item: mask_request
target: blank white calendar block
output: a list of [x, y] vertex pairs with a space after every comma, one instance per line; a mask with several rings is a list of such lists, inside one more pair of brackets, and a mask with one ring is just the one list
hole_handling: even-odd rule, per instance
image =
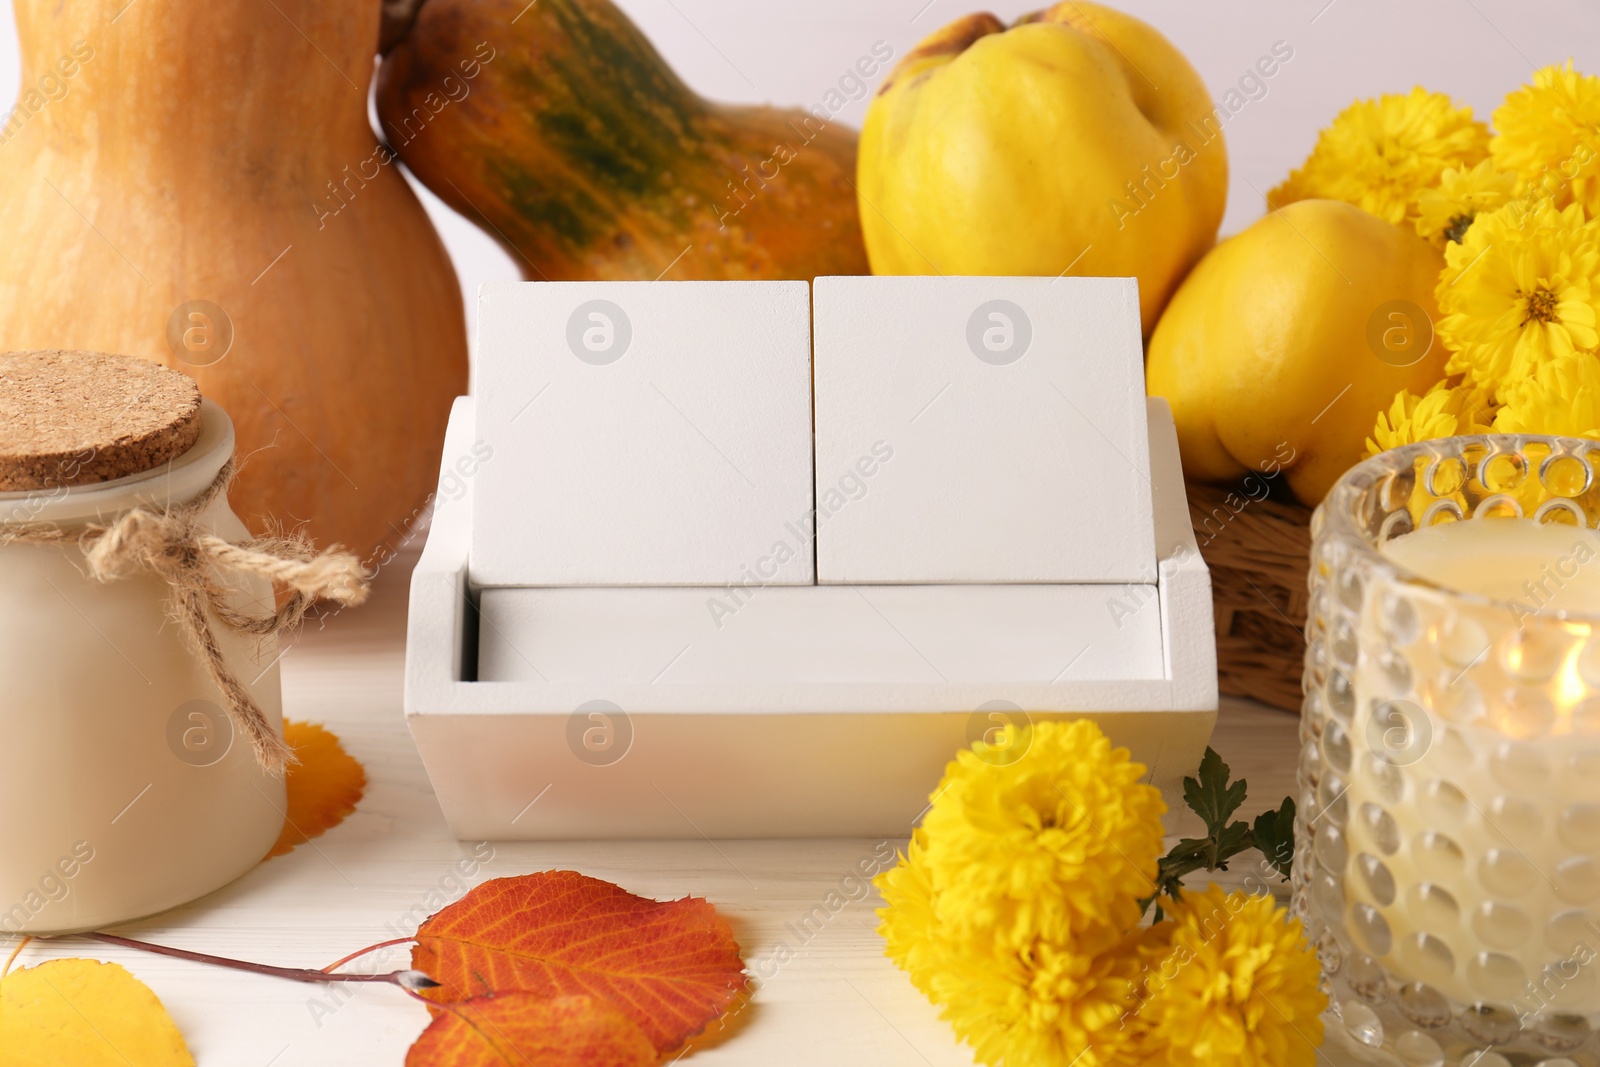
[[1155, 561], [1151, 482], [1137, 287], [1133, 278], [827, 277], [814, 281], [814, 328], [818, 581], [824, 583], [1116, 583], [1153, 581]]
[[476, 466], [474, 493], [473, 577], [481, 585], [719, 585], [756, 579], [767, 584], [810, 584], [815, 576], [809, 530], [812, 484], [809, 292], [805, 282], [503, 282], [482, 285], [474, 389], [479, 401], [478, 444], [491, 455]]

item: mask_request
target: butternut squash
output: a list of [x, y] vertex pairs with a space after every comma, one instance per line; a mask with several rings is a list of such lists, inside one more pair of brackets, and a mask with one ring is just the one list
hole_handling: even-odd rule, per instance
[[398, 542], [437, 476], [440, 443], [452, 398], [466, 389], [466, 340], [458, 283], [438, 235], [368, 123], [366, 103], [379, 31], [379, 0], [333, 4], [307, 0], [276, 0], [270, 4], [15, 0], [25, 92], [0, 137], [0, 349], [84, 349], [134, 354], [187, 372], [234, 418], [244, 465], [232, 497], [235, 509], [252, 526], [306, 524], [313, 537], [364, 552]]
[[853, 183], [856, 135], [819, 108], [811, 112], [721, 105], [699, 97], [680, 80], [635, 26], [608, 0], [428, 0], [396, 5], [405, 12], [384, 35], [395, 40], [380, 69], [377, 102], [382, 132], [415, 175], [441, 198], [507, 246], [528, 279], [787, 279], [867, 272]]

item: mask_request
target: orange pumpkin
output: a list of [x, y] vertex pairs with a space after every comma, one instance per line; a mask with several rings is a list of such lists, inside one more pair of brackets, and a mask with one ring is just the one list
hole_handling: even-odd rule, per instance
[[313, 537], [365, 552], [398, 542], [434, 482], [448, 406], [466, 387], [466, 342], [458, 282], [438, 236], [367, 120], [366, 103], [379, 29], [379, 4], [276, 0], [271, 4], [15, 0], [23, 66], [23, 95], [0, 139], [0, 347], [98, 350], [134, 354], [187, 372], [234, 418], [245, 463], [232, 497], [236, 511], [251, 525], [306, 523]]
[[411, 170], [437, 195], [506, 245], [528, 279], [809, 279], [817, 275], [867, 273], [854, 187], [856, 135], [824, 112], [719, 105], [697, 96], [677, 77], [638, 29], [608, 0], [424, 0], [401, 3], [407, 18], [384, 36], [396, 39], [380, 70], [377, 102], [382, 131]]

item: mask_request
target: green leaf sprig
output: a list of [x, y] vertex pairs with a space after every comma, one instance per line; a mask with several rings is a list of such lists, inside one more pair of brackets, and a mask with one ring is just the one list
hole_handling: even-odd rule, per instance
[[1250, 823], [1232, 818], [1247, 799], [1247, 780], [1230, 781], [1230, 769], [1217, 752], [1208, 747], [1196, 776], [1184, 779], [1184, 800], [1201, 819], [1206, 829], [1206, 837], [1180, 839], [1158, 863], [1157, 890], [1144, 902], [1147, 907], [1163, 896], [1178, 899], [1183, 877], [1198, 870], [1226, 870], [1230, 859], [1252, 848], [1259, 849], [1270, 866], [1286, 881], [1290, 876], [1294, 851], [1293, 825], [1296, 806], [1292, 797], [1285, 797], [1278, 809], [1264, 811]]

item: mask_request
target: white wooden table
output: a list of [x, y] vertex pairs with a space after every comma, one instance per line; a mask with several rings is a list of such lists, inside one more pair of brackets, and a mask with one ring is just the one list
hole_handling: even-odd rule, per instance
[[[851, 871], [882, 843], [876, 840], [463, 843], [451, 838], [405, 726], [401, 709], [405, 604], [410, 557], [400, 557], [381, 572], [372, 602], [309, 628], [283, 660], [286, 709], [291, 717], [322, 722], [337, 732], [369, 773], [369, 788], [356, 813], [336, 829], [192, 905], [116, 931], [124, 936], [286, 966], [322, 966], [357, 948], [413, 932], [417, 922], [463, 892], [455, 867], [462, 858], [491, 855], [470, 881], [553, 868], [572, 868], [651, 897], [705, 896], [730, 918], [751, 969], [770, 974], [746, 1009], [714, 1040], [697, 1049], [689, 1062], [716, 1065], [970, 1065], [973, 1061], [930, 1005], [883, 954], [874, 914], [879, 896], [852, 892]], [[390, 986], [311, 986], [214, 968], [77, 939], [30, 943], [17, 965], [76, 954], [121, 962], [153, 988], [183, 1031], [201, 1067], [341, 1067], [403, 1064], [406, 1048], [428, 1022], [424, 1009]], [[1297, 748], [1295, 717], [1253, 704], [1228, 701], [1213, 744], [1250, 784], [1252, 812], [1291, 792]], [[376, 960], [389, 970], [408, 965], [404, 947]], [[823, 902], [835, 891], [856, 899], [829, 913]], [[788, 945], [793, 957], [776, 967], [780, 945]]]

